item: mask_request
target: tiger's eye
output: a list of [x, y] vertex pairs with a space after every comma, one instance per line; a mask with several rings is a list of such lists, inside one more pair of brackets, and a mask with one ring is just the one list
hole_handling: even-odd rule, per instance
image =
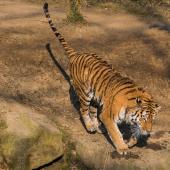
[[136, 103], [139, 104], [143, 103], [142, 102], [142, 101], [138, 96], [136, 99]]

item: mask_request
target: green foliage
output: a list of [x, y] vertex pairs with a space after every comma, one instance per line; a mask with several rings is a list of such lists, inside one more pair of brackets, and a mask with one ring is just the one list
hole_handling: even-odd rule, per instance
[[81, 13], [80, 12], [80, 1], [76, 0], [70, 0], [70, 2], [69, 6], [70, 4], [69, 9], [70, 7], [69, 13], [67, 17], [67, 20], [72, 23], [80, 23], [85, 21]]

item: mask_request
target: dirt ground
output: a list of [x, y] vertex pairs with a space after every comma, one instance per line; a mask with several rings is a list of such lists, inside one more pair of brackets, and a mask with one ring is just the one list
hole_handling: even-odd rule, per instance
[[[61, 129], [69, 135], [69, 140], [75, 143], [76, 149], [80, 157], [86, 165], [100, 169], [127, 168], [135, 167], [143, 169], [170, 169], [170, 163], [170, 86], [170, 35], [168, 31], [163, 29], [152, 28], [151, 24], [159, 22], [155, 20], [146, 21], [135, 16], [125, 13], [115, 14], [103, 9], [94, 10], [90, 9], [86, 9], [83, 13], [87, 21], [86, 25], [74, 25], [66, 23], [62, 20], [66, 17], [65, 11], [58, 6], [50, 5], [51, 15], [54, 21], [70, 44], [78, 51], [90, 52], [94, 52], [101, 56], [115, 67], [117, 70], [130, 77], [150, 92], [162, 107], [162, 109], [155, 123], [154, 129], [155, 135], [149, 140], [149, 144], [143, 148], [137, 147], [131, 148], [132, 156], [127, 159], [116, 156], [111, 152], [115, 150], [102, 134], [88, 134], [85, 130], [80, 121], [78, 112], [74, 107], [70, 100], [69, 89], [69, 84], [52, 59], [46, 48], [46, 44], [50, 43], [52, 52], [55, 58], [65, 71], [69, 74], [68, 65], [68, 60], [63, 51], [60, 45], [55, 39], [43, 14], [42, 8], [42, 4], [37, 4], [8, 0], [0, 0], [0, 96], [1, 100], [9, 101], [12, 99], [41, 113], [46, 115], [55, 122]], [[50, 166], [44, 169], [55, 169], [55, 165]], [[76, 165], [71, 165], [70, 169], [76, 167]]]

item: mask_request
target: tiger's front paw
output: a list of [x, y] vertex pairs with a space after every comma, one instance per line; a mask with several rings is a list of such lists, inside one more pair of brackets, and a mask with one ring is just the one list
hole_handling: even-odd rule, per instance
[[127, 144], [124, 143], [118, 146], [117, 147], [116, 149], [117, 151], [120, 155], [126, 155], [127, 154], [129, 149]]

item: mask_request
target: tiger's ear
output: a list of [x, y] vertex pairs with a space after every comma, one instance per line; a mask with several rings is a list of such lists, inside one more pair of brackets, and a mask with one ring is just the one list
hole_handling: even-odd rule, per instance
[[138, 87], [138, 90], [144, 92], [146, 91], [141, 87]]
[[159, 112], [161, 110], [161, 106], [156, 103], [155, 102], [155, 106]]
[[136, 98], [136, 102], [139, 106], [142, 102], [142, 101], [140, 97], [138, 97]]

